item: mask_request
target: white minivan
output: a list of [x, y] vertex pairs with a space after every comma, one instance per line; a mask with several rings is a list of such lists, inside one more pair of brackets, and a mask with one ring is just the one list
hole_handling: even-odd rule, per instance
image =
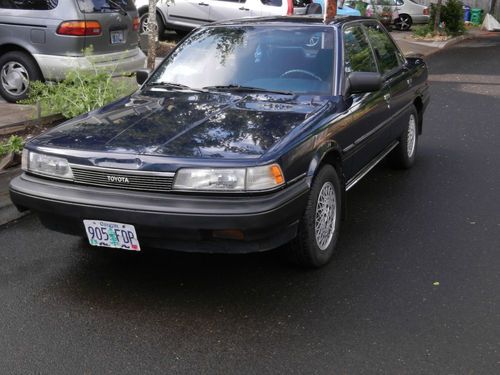
[[[212, 22], [249, 17], [291, 15], [294, 13], [294, 0], [180, 0], [170, 1], [159, 1], [157, 7], [157, 18], [159, 35], [162, 35], [165, 29], [171, 29], [182, 35], [200, 25]], [[148, 8], [148, 0], [136, 0], [135, 4], [141, 16], [141, 24], [140, 28], [141, 32], [146, 31], [148, 20], [147, 14]]]

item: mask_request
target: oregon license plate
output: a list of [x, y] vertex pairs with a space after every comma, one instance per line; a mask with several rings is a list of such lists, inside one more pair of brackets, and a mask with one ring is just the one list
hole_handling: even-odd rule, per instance
[[135, 229], [133, 225], [97, 220], [83, 220], [89, 243], [93, 246], [116, 248], [134, 251], [141, 251], [140, 246]]
[[111, 37], [111, 44], [120, 44], [125, 43], [125, 36], [123, 30], [119, 30], [117, 31], [111, 31], [110, 35]]

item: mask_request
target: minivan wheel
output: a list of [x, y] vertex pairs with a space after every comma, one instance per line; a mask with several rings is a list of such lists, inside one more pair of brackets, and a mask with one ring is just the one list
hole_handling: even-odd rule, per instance
[[330, 165], [324, 165], [313, 180], [305, 212], [299, 224], [298, 235], [290, 244], [290, 249], [293, 261], [302, 266], [310, 268], [318, 268], [328, 263], [332, 257], [335, 249], [339, 234], [341, 214], [341, 191], [339, 178], [334, 167]]
[[29, 81], [43, 80], [43, 77], [34, 59], [26, 53], [19, 51], [13, 51], [3, 54], [0, 58], [0, 95], [8, 101], [13, 103], [27, 98], [29, 91]]
[[389, 156], [390, 163], [396, 168], [405, 169], [412, 167], [415, 162], [418, 142], [418, 126], [419, 122], [418, 113], [413, 105], [412, 108], [407, 118], [407, 123], [401, 136], [397, 147], [393, 150]]
[[[149, 15], [150, 14], [146, 13], [140, 17], [140, 33], [147, 33], [148, 31]], [[160, 40], [163, 36], [165, 31], [165, 26], [160, 15], [156, 14], [156, 19], [158, 27], [158, 36]]]

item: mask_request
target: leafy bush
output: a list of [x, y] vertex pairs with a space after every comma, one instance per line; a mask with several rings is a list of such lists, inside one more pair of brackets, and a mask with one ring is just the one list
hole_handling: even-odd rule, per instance
[[0, 144], [0, 156], [2, 156], [6, 155], [10, 153], [14, 153], [18, 154], [21, 153], [24, 145], [24, 141], [22, 137], [15, 135], [11, 135], [5, 144]]
[[[447, 34], [456, 35], [462, 34], [465, 30], [463, 4], [458, 0], [448, 0], [446, 4], [441, 6], [440, 22], [444, 22], [444, 28]], [[437, 5], [431, 4], [430, 20], [428, 24], [433, 25], [434, 23]]]
[[61, 114], [68, 119], [101, 107], [115, 100], [125, 96], [133, 92], [138, 87], [130, 81], [113, 79], [112, 72], [102, 70], [96, 67], [92, 62], [91, 56], [94, 48], [90, 46], [83, 51], [84, 55], [89, 58], [91, 65], [90, 70], [74, 69], [69, 71], [66, 77], [63, 81], [56, 83], [51, 83], [33, 82], [30, 86], [30, 91], [28, 99], [22, 102], [29, 104], [40, 104], [42, 115]]

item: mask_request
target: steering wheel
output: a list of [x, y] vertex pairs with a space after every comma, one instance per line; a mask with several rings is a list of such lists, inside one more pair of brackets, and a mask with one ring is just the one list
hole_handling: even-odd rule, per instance
[[311, 77], [319, 81], [323, 81], [322, 78], [321, 78], [313, 73], [306, 70], [300, 69], [294, 69], [292, 70], [287, 71], [281, 75], [280, 77], [284, 77], [291, 74], [303, 74]]

